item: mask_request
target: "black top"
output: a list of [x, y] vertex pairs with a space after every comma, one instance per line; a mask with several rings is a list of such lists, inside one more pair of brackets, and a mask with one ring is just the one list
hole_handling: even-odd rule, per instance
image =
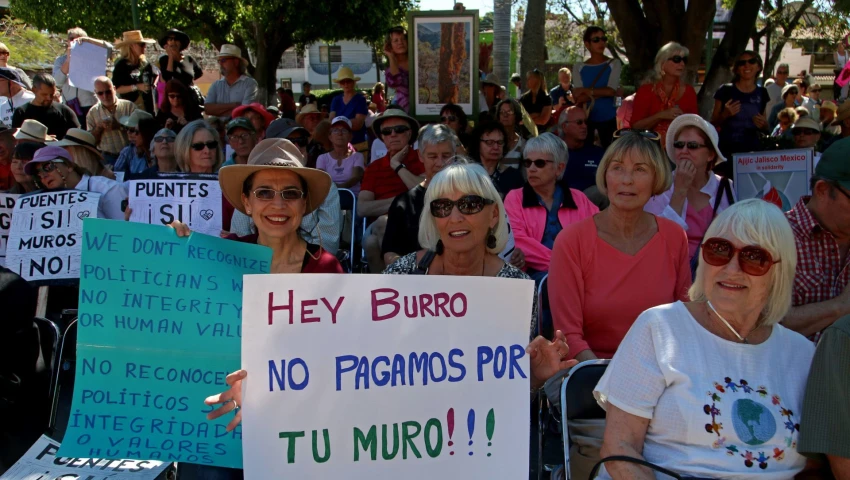
[[421, 249], [418, 239], [419, 223], [420, 217], [424, 208], [424, 200], [426, 189], [423, 185], [418, 185], [412, 189], [395, 197], [389, 209], [385, 233], [382, 244], [382, 253], [393, 252], [402, 256]]
[[203, 74], [203, 69], [191, 55], [185, 55], [182, 61], [175, 64], [173, 71], [167, 71], [168, 59], [168, 55], [164, 55], [159, 58], [159, 66], [162, 79], [167, 82], [173, 78], [181, 81], [184, 85], [188, 87], [193, 85], [195, 80], [199, 79]]
[[[160, 109], [155, 118], [160, 128], [168, 128], [176, 134], [180, 132], [184, 125], [179, 124], [177, 116], [170, 112], [165, 112], [164, 110]], [[203, 116], [199, 109], [195, 108], [186, 108], [185, 111], [186, 119], [186, 123], [203, 118]], [[166, 123], [169, 119], [173, 120], [171, 127], [166, 127]]]
[[74, 111], [67, 106], [57, 102], [53, 102], [50, 106], [44, 107], [28, 103], [16, 108], [13, 115], [12, 124], [12, 128], [20, 128], [25, 120], [30, 119], [34, 119], [46, 126], [50, 135], [54, 135], [59, 139], [63, 139], [68, 129], [81, 127]]
[[135, 103], [137, 107], [141, 107], [137, 101], [141, 95], [143, 102], [145, 111], [152, 114], [154, 112], [153, 103], [153, 84], [156, 77], [151, 64], [146, 62], [142, 65], [130, 65], [126, 58], [122, 58], [115, 63], [113, 71], [112, 80], [113, 84], [116, 88], [135, 85], [142, 83], [151, 87], [147, 94], [140, 91], [131, 92], [119, 95], [120, 98]]
[[510, 191], [522, 187], [525, 183], [523, 176], [519, 169], [511, 167], [509, 167], [500, 172], [498, 167], [490, 177], [495, 187], [503, 200]]
[[317, 103], [317, 99], [315, 95], [314, 94], [304, 95], [302, 94], [299, 98], [299, 103], [301, 107], [308, 104], [313, 103]]
[[545, 107], [551, 107], [552, 103], [551, 97], [543, 89], [539, 89], [537, 94], [535, 97], [530, 90], [521, 96], [520, 101], [521, 103], [529, 114], [541, 113]]

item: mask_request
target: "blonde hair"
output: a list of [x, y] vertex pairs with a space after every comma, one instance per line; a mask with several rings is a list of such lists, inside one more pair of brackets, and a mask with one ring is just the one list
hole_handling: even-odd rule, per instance
[[689, 49], [686, 47], [676, 42], [669, 42], [659, 49], [656, 55], [655, 60], [653, 74], [650, 78], [651, 80], [656, 82], [661, 79], [663, 72], [662, 67], [664, 63], [676, 55], [685, 56], [689, 56]]
[[[548, 90], [546, 84], [545, 78], [542, 72], [536, 69], [528, 72], [527, 75], [527, 79], [533, 76], [537, 77], [539, 80], [539, 84], [538, 91], [542, 90], [544, 92], [548, 93]], [[533, 92], [535, 95], [539, 92]]]
[[566, 67], [562, 67], [564, 68], [559, 69], [558, 74], [564, 73], [568, 75], [572, 78], [572, 74], [570, 69]]
[[193, 141], [195, 133], [201, 130], [207, 130], [218, 144], [216, 148], [216, 161], [212, 168], [213, 173], [217, 173], [224, 161], [223, 144], [218, 132], [215, 128], [202, 119], [187, 123], [176, 137], [173, 149], [176, 163], [182, 172], [190, 172], [191, 145]]
[[425, 207], [421, 215], [418, 238], [421, 246], [426, 249], [435, 250], [440, 239], [440, 234], [435, 220], [430, 211], [430, 202], [438, 198], [442, 198], [455, 192], [462, 192], [467, 195], [474, 194], [493, 201], [498, 211], [498, 222], [491, 233], [496, 237], [496, 244], [494, 248], [487, 247], [488, 253], [499, 254], [504, 249], [509, 237], [509, 232], [505, 217], [505, 209], [501, 198], [486, 171], [480, 164], [469, 164], [455, 163], [446, 167], [434, 176], [427, 188], [424, 203]]
[[81, 146], [65, 146], [64, 149], [70, 153], [74, 163], [78, 165], [85, 170], [92, 176], [103, 176], [102, 173], [104, 169], [101, 157], [88, 148]]
[[778, 121], [781, 117], [785, 117], [789, 118], [792, 124], [796, 122], [798, 118], [798, 115], [795, 108], [789, 107], [781, 110], [777, 115], [777, 119]]
[[601, 160], [596, 173], [596, 185], [601, 193], [607, 196], [606, 172], [611, 162], [619, 162], [627, 155], [632, 154], [647, 158], [655, 176], [651, 194], [655, 196], [667, 191], [672, 183], [672, 174], [669, 160], [656, 141], [645, 138], [638, 134], [626, 134], [613, 142], [607, 149]]
[[132, 44], [125, 44], [119, 47], [120, 59], [126, 59], [130, 65], [134, 65], [146, 62], [146, 57], [144, 53], [143, 53], [137, 57], [135, 55], [131, 48]]
[[[768, 271], [770, 286], [766, 303], [761, 313], [758, 326], [776, 324], [786, 315], [791, 306], [794, 279], [797, 261], [797, 254], [794, 234], [783, 212], [777, 206], [759, 199], [749, 199], [735, 203], [721, 213], [711, 224], [705, 234], [705, 238], [720, 237], [726, 234], [730, 234], [743, 243], [749, 245], [757, 245], [767, 250], [777, 263]], [[705, 294], [704, 273], [706, 266], [700, 254], [694, 282], [689, 291], [691, 301], [704, 301], [709, 300]]]

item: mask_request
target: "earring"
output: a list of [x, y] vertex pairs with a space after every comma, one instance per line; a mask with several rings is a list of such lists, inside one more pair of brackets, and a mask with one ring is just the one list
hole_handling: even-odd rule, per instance
[[251, 210], [247, 210], [246, 208], [246, 214], [250, 216], [252, 214]]
[[435, 250], [437, 255], [442, 255], [444, 251], [444, 246], [442, 240], [438, 240]]
[[495, 249], [497, 245], [497, 239], [495, 235], [494, 234], [492, 229], [490, 229], [488, 233], [487, 241], [486, 244], [489, 249]]

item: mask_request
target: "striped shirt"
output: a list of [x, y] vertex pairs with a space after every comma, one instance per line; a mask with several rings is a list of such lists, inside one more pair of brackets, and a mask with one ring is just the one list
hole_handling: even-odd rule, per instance
[[[99, 102], [91, 108], [86, 118], [87, 130], [92, 133], [97, 125], [104, 121], [108, 118], [112, 118], [116, 121], [123, 117], [128, 116], [136, 109], [135, 104], [126, 100], [117, 99], [113, 112], [109, 111]], [[126, 132], [122, 129], [114, 129], [103, 132], [100, 142], [96, 147], [102, 152], [118, 156], [121, 151], [129, 142]]]

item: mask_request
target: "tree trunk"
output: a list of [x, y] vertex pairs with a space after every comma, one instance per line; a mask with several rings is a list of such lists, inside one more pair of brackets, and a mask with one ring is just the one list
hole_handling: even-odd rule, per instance
[[[528, 0], [527, 10], [522, 35], [521, 56], [520, 60], [521, 74], [522, 78], [525, 78], [528, 72], [536, 68], [543, 69], [545, 61], [545, 28], [546, 0]], [[506, 85], [509, 79], [500, 77], [499, 80]]]
[[[658, 48], [658, 41], [657, 36], [650, 33], [658, 30], [651, 27], [638, 0], [609, 0], [608, 3], [612, 17], [622, 38], [629, 60], [631, 69], [637, 78], [653, 68], [654, 58]], [[649, 8], [648, 4], [644, 4]]]
[[765, 67], [765, 72], [773, 72], [776, 64], [780, 57], [785, 44], [787, 43], [789, 37], [797, 28], [802, 17], [813, 4], [815, 0], [804, 0], [797, 8], [797, 10], [792, 18], [784, 26], [782, 31], [775, 38], [775, 45], [768, 44], [770, 55], [764, 59]]
[[714, 0], [690, 0], [688, 4], [688, 8], [685, 18], [680, 43], [689, 49], [689, 60], [687, 64], [687, 71], [685, 81], [690, 84], [694, 84], [698, 83], [698, 70], [701, 63], [701, 58], [705, 48], [708, 31], [716, 12], [716, 4]]
[[509, 83], [510, 69], [511, 25], [511, 0], [494, 0], [494, 27], [492, 56], [493, 60], [493, 72], [499, 79], [507, 85]]
[[457, 102], [451, 99], [456, 98], [457, 87], [457, 83], [453, 81], [456, 77], [454, 70], [454, 44], [453, 40], [454, 28], [454, 24], [448, 23], [442, 23], [441, 30], [438, 76], [439, 81], [438, 86], [438, 101], [441, 103]]
[[723, 39], [714, 55], [712, 63], [698, 96], [701, 115], [705, 118], [709, 118], [713, 109], [715, 92], [724, 84], [732, 80], [732, 72], [730, 68], [736, 57], [746, 49], [759, 13], [760, 0], [737, 0]]

